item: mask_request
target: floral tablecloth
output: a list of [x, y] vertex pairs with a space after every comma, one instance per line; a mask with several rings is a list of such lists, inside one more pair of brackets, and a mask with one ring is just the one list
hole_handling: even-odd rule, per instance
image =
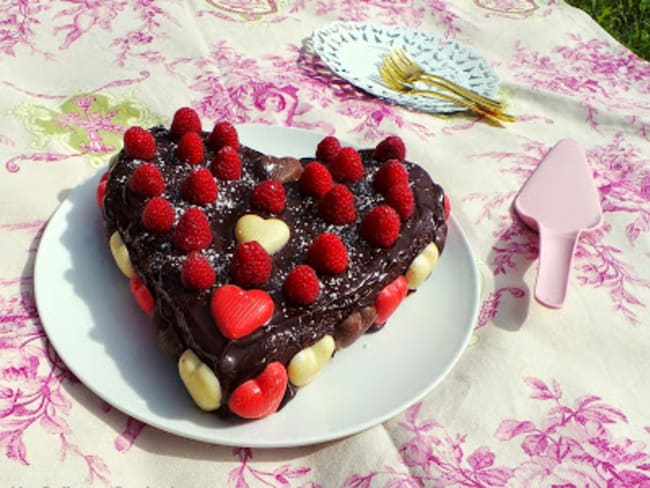
[[[13, 487], [116, 486], [122, 487], [245, 486], [286, 487], [650, 487], [650, 272], [650, 65], [618, 44], [583, 13], [558, 0], [212, 0], [185, 2], [178, 0], [7, 0], [0, 4], [0, 414], [0, 485]], [[120, 146], [125, 126], [167, 123], [176, 108], [192, 105], [206, 121], [251, 122], [298, 127], [335, 135], [364, 147], [396, 132], [408, 143], [410, 160], [421, 161], [451, 195], [454, 215], [467, 233], [483, 276], [482, 303], [472, 342], [452, 372], [428, 396], [389, 421], [346, 439], [301, 448], [281, 449], [230, 448], [191, 441], [146, 426], [106, 404], [74, 378], [48, 342], [40, 322], [33, 295], [33, 261], [45, 223], [72, 188], [97, 171]], [[500, 96], [519, 120], [500, 130], [470, 116], [437, 117], [382, 102], [335, 78], [308, 48], [312, 31], [334, 19], [405, 25], [455, 39], [489, 59], [502, 80]], [[546, 309], [532, 298], [539, 242], [511, 213], [512, 198], [545, 152], [565, 136], [584, 144], [602, 202], [604, 225], [583, 235], [578, 243], [567, 300], [562, 310]]]

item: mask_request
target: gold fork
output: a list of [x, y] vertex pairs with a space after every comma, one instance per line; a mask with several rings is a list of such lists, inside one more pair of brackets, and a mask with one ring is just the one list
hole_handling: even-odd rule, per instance
[[[464, 88], [442, 77], [424, 71], [403, 49], [398, 47], [385, 56], [379, 69], [380, 75], [383, 81], [389, 88], [402, 93], [431, 95], [443, 99], [487, 118], [491, 122], [501, 126], [500, 122], [512, 122], [516, 120], [513, 116], [503, 113], [501, 103]], [[415, 86], [416, 81], [421, 81], [447, 92], [424, 89]]]
[[397, 46], [390, 52], [388, 61], [403, 78], [406, 82], [422, 81], [441, 88], [447, 89], [458, 95], [494, 109], [502, 109], [502, 102], [485, 97], [474, 91], [463, 87], [445, 78], [426, 71], [407, 53], [403, 47]]

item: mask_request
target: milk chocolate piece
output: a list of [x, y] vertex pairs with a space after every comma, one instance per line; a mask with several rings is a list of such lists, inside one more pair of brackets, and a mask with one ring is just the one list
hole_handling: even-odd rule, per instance
[[161, 349], [167, 354], [173, 357], [178, 357], [183, 351], [182, 345], [179, 340], [177, 335], [174, 331], [169, 328], [165, 329], [158, 330], [158, 339]]
[[264, 156], [259, 159], [258, 163], [261, 171], [265, 178], [266, 179], [272, 179], [284, 183], [293, 182], [299, 180], [303, 170], [303, 167], [299, 159], [291, 157], [282, 157]]
[[163, 321], [158, 311], [154, 311], [152, 320], [153, 322], [160, 348], [165, 353], [175, 358], [179, 357], [184, 350], [184, 348], [175, 330], [170, 326], [168, 322]]
[[361, 335], [365, 333], [376, 318], [377, 314], [375, 308], [371, 306], [367, 306], [358, 311], [354, 312], [344, 320], [335, 326], [334, 336], [338, 348], [343, 348], [348, 346], [358, 339]]

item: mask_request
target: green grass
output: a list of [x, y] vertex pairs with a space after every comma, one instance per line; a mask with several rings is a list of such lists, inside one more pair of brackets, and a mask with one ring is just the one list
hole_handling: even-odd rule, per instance
[[616, 39], [641, 57], [650, 60], [650, 0], [566, 0], [568, 4], [579, 8], [585, 11]]

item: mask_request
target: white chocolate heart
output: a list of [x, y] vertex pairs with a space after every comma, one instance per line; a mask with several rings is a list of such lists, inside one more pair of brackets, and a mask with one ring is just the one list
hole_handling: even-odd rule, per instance
[[330, 360], [335, 348], [335, 341], [331, 335], [326, 335], [313, 345], [302, 350], [295, 355], [291, 360], [288, 366], [288, 377], [292, 384], [299, 387], [308, 384], [320, 371], [325, 364]]
[[125, 276], [130, 279], [134, 275], [134, 271], [131, 262], [128, 251], [119, 233], [117, 231], [112, 234], [109, 242], [110, 248], [115, 261], [118, 267]]
[[409, 289], [413, 290], [417, 288], [425, 281], [432, 271], [436, 264], [439, 256], [439, 251], [435, 243], [431, 242], [425, 248], [411, 263], [406, 273], [406, 277]]
[[212, 411], [218, 409], [221, 403], [222, 395], [220, 384], [218, 379], [214, 373], [206, 364], [201, 361], [191, 349], [186, 349], [180, 357], [178, 363], [179, 374], [187, 390], [194, 401], [203, 411]]
[[257, 241], [271, 256], [283, 248], [287, 243], [290, 237], [290, 231], [288, 226], [284, 221], [274, 218], [265, 219], [255, 214], [248, 214], [241, 217], [238, 221], [235, 227], [235, 238], [240, 243], [252, 241]]

